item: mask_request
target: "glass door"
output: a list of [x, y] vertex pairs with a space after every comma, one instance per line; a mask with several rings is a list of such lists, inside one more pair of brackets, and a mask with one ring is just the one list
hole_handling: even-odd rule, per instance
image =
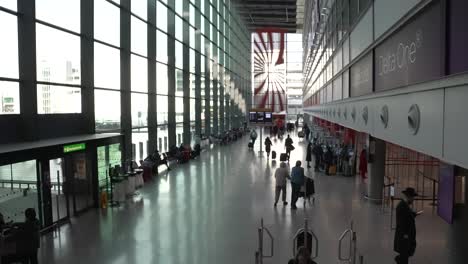
[[71, 182], [71, 198], [73, 202], [73, 210], [75, 214], [85, 210], [93, 206], [93, 198], [92, 183], [89, 163], [87, 161], [86, 153], [77, 153], [66, 157], [66, 179]]
[[50, 179], [50, 186], [52, 210], [52, 218], [54, 223], [70, 218], [69, 203], [69, 190], [66, 179], [64, 176], [64, 158], [57, 158], [49, 161]]

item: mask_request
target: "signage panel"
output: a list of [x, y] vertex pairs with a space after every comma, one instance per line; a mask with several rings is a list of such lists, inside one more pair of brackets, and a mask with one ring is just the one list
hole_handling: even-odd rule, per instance
[[442, 59], [441, 41], [442, 43], [441, 27], [442, 23], [441, 18], [440, 4], [437, 3], [432, 5], [422, 13], [418, 15], [402, 28], [387, 39], [375, 49], [374, 68], [375, 66], [375, 90], [379, 91], [397, 88], [420, 82], [426, 81], [439, 78], [442, 74], [441, 57]]
[[366, 55], [351, 67], [350, 72], [350, 96], [352, 97], [359, 96], [367, 94], [372, 93], [373, 89], [372, 71], [373, 69], [373, 59], [372, 52], [368, 52], [370, 53]]

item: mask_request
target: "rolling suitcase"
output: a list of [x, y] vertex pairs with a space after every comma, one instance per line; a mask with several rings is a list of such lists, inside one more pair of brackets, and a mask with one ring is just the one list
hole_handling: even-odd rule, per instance
[[253, 148], [253, 143], [251, 142], [248, 143], [248, 148], [251, 149]]
[[287, 154], [285, 153], [281, 153], [280, 156], [280, 161], [287, 161]]
[[272, 159], [276, 159], [276, 151], [272, 151], [272, 155], [271, 153]]

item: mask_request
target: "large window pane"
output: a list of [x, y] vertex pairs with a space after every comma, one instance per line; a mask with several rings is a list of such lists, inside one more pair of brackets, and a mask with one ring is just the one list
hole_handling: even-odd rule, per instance
[[131, 96], [131, 104], [132, 112], [131, 110], [132, 120], [132, 126], [135, 127], [143, 127], [148, 125], [147, 119], [148, 113], [148, 95], [146, 94], [132, 93]]
[[181, 123], [177, 124], [176, 125], [176, 142], [177, 146], [180, 146], [183, 142], [183, 133], [184, 129], [183, 128], [183, 124]]
[[95, 42], [94, 47], [94, 82], [96, 87], [99, 87], [113, 89], [120, 89], [120, 50]]
[[157, 124], [167, 124], [168, 122], [168, 97], [166, 96], [161, 95], [157, 95], [157, 103], [156, 107], [157, 115]]
[[[176, 77], [176, 86], [175, 95], [178, 96], [184, 96], [183, 89], [183, 71], [181, 70], [176, 69], [175, 71]], [[176, 104], [176, 108], [177, 107], [181, 105]]]
[[158, 30], [157, 33], [157, 41], [156, 45], [157, 49], [157, 59], [159, 62], [166, 63], [168, 62], [167, 49], [167, 35], [164, 33]]
[[70, 34], [39, 24], [37, 24], [37, 34], [36, 38], [37, 54], [37, 80], [40, 81], [61, 83], [74, 84], [80, 84], [80, 38], [74, 35]]
[[115, 130], [120, 128], [121, 109], [120, 106], [120, 91], [111, 91], [95, 89], [95, 116], [96, 130]]
[[[18, 18], [16, 16], [0, 11], [0, 36], [2, 36], [2, 39], [8, 41], [0, 41], [0, 77], [18, 78], [19, 74], [18, 57], [18, 39], [17, 22]], [[3, 1], [0, 1], [0, 7], [3, 3]]]
[[182, 19], [180, 17], [176, 16], [175, 19], [175, 38], [181, 41], [183, 41], [183, 26]]
[[12, 82], [0, 81], [0, 115], [3, 114], [19, 114], [20, 112], [19, 89], [19, 84], [15, 82]]
[[2, 185], [2, 194], [4, 198], [0, 200], [0, 209], [1, 207], [5, 222], [19, 222], [24, 221], [24, 208], [34, 208], [38, 210], [37, 180], [36, 165], [36, 160], [31, 160], [18, 163], [0, 166], [0, 180], [5, 181]]
[[145, 20], [147, 20], [147, 14], [148, 0], [135, 0], [131, 1], [131, 9], [132, 13], [136, 14], [136, 15]]
[[132, 54], [131, 57], [131, 91], [147, 92], [148, 90], [148, 63], [146, 58], [143, 58]]
[[181, 16], [183, 16], [183, 3], [187, 0], [183, 1], [179, 0], [180, 1], [175, 1], [175, 7], [176, 13], [180, 15]]
[[37, 108], [39, 114], [50, 114], [73, 113], [81, 113], [81, 89], [79, 88], [61, 86], [45, 85], [37, 85], [37, 100], [38, 110]]
[[192, 98], [190, 100], [190, 120], [191, 122], [195, 122], [196, 121], [195, 118], [196, 114], [195, 107], [196, 100]]
[[133, 129], [132, 132], [132, 143], [134, 152], [133, 153], [133, 159], [137, 161], [141, 161], [145, 159], [148, 155], [147, 151], [148, 139], [148, 129], [146, 128], [142, 128], [140, 129]]
[[183, 69], [183, 44], [177, 41], [175, 41], [175, 66], [180, 69]]
[[167, 95], [168, 93], [168, 70], [167, 65], [159, 63], [157, 63], [157, 71], [156, 75], [157, 79], [157, 92], [158, 94]]
[[168, 127], [166, 126], [158, 126], [157, 134], [158, 140], [158, 149], [160, 153], [167, 152], [168, 150]]
[[190, 49], [189, 63], [190, 67], [190, 72], [195, 73], [195, 65], [196, 67], [195, 58], [195, 51], [192, 49]]
[[190, 96], [191, 98], [195, 98], [196, 86], [196, 75], [194, 74], [190, 74]]
[[97, 39], [114, 45], [120, 47], [120, 8], [119, 8], [105, 0], [94, 0], [94, 37]]
[[147, 24], [144, 22], [133, 16], [131, 18], [131, 51], [139, 54], [145, 56], [147, 56]]
[[176, 112], [176, 123], [183, 122], [183, 117], [184, 109], [183, 104], [184, 106], [183, 98], [181, 97], [177, 97], [175, 98], [175, 102], [176, 108], [175, 106]]
[[80, 0], [36, 0], [36, 18], [61, 27], [77, 32], [80, 32]]
[[158, 1], [157, 4], [157, 16], [156, 14], [157, 20], [157, 27], [162, 30], [162, 31], [167, 32], [167, 20], [168, 22], [167, 15], [168, 10], [167, 7], [165, 5]]
[[0, 6], [16, 11], [17, 11], [17, 0], [0, 0]]

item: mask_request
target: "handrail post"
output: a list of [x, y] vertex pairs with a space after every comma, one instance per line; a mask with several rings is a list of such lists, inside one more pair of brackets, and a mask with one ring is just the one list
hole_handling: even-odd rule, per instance
[[[304, 245], [307, 250], [308, 248], [308, 222], [307, 218], [305, 218], [304, 223]], [[312, 252], [309, 253], [312, 254]]]
[[258, 263], [261, 264], [263, 263], [263, 232], [262, 228], [258, 228], [258, 235], [259, 243], [259, 247], [258, 252], [259, 256], [258, 260], [259, 259]]

